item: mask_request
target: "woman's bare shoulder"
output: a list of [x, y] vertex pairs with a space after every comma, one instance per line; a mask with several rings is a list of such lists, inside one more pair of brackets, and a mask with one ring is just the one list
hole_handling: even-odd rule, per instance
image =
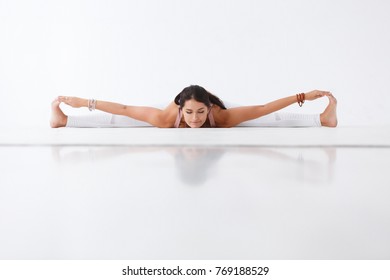
[[171, 102], [170, 102], [168, 106], [164, 109], [162, 110], [167, 111], [176, 111], [176, 113], [179, 107], [179, 105], [178, 105], [173, 101]]
[[226, 127], [226, 125], [228, 117], [229, 114], [228, 109], [224, 109], [217, 105], [213, 105], [211, 110], [217, 127]]
[[178, 105], [173, 102], [171, 102], [166, 108], [162, 110], [162, 117], [166, 126], [169, 127], [173, 127], [177, 117], [178, 113], [178, 109], [179, 109]]

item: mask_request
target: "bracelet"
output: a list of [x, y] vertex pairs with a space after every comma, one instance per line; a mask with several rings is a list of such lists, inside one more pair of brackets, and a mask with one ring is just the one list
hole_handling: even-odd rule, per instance
[[98, 102], [94, 99], [89, 99], [88, 102], [88, 107], [89, 111], [92, 111], [96, 109], [96, 102]]
[[299, 93], [301, 94], [296, 94], [297, 100], [299, 106], [302, 107], [302, 106], [305, 101], [305, 93]]

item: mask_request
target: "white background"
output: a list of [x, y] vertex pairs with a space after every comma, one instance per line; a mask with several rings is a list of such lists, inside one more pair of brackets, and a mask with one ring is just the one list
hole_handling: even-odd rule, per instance
[[[168, 104], [182, 88], [191, 84], [199, 84], [227, 101], [243, 104], [260, 104], [285, 96], [313, 89], [331, 90], [339, 101], [340, 125], [373, 125], [390, 123], [386, 110], [389, 106], [388, 83], [390, 75], [390, 16], [390, 2], [383, 0], [295, 1], [225, 0], [142, 0], [136, 1], [114, 0], [74, 0], [54, 1], [0, 0], [0, 126], [48, 126], [50, 103], [57, 95], [72, 95], [138, 105]], [[326, 105], [326, 100], [308, 104], [301, 110], [298, 106], [289, 107], [288, 111], [321, 112]], [[87, 113], [84, 109], [75, 111], [65, 107], [66, 113]]]

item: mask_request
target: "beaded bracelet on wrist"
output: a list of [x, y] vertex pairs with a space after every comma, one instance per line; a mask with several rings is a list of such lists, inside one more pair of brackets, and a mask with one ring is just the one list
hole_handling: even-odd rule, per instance
[[305, 99], [305, 93], [299, 93], [301, 94], [296, 94], [297, 100], [299, 106], [302, 107], [303, 103], [304, 105]]
[[88, 107], [89, 111], [92, 111], [96, 109], [96, 100], [94, 99], [89, 99], [88, 102]]

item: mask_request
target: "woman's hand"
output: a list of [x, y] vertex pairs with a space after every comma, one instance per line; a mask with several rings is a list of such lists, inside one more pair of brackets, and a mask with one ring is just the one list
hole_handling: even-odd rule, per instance
[[80, 98], [76, 97], [62, 96], [57, 97], [58, 101], [62, 102], [74, 108], [87, 107], [88, 105], [88, 101], [85, 99]]
[[305, 100], [314, 100], [318, 98], [320, 98], [326, 96], [331, 96], [332, 94], [328, 91], [312, 90], [314, 91], [312, 91], [305, 93]]

